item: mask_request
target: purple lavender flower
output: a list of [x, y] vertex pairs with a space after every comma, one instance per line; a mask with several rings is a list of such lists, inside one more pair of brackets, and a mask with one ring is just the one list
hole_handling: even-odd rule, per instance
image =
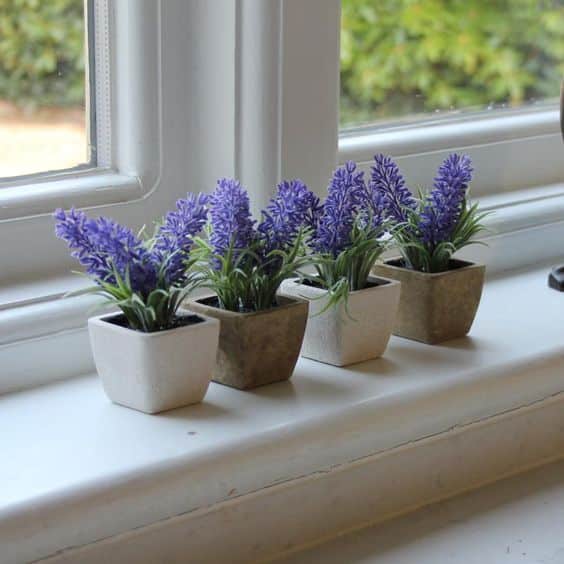
[[94, 244], [89, 235], [90, 231], [89, 226], [93, 222], [84, 213], [73, 208], [68, 212], [58, 208], [55, 212], [54, 217], [57, 221], [55, 231], [57, 237], [67, 242], [68, 246], [72, 249], [71, 255], [79, 261], [85, 267], [88, 274], [95, 277], [105, 280], [112, 275], [112, 269], [107, 255], [101, 253], [95, 248]]
[[136, 237], [130, 229], [122, 226], [110, 219], [101, 217], [91, 222], [91, 237], [96, 247], [103, 253], [107, 254], [120, 277], [124, 279], [128, 277], [133, 291], [146, 297], [155, 287], [157, 278], [157, 268], [152, 255], [145, 247], [140, 239]]
[[209, 199], [212, 232], [209, 238], [216, 254], [224, 256], [231, 246], [235, 251], [248, 248], [255, 239], [254, 221], [251, 216], [249, 198], [247, 193], [237, 180], [225, 178], [218, 180], [216, 189]]
[[470, 158], [465, 155], [452, 154], [447, 157], [439, 168], [437, 176], [434, 180], [434, 188], [428, 196], [422, 211], [420, 223], [421, 236], [424, 243], [434, 245], [449, 239], [460, 217], [468, 186], [472, 178], [473, 171]]
[[201, 193], [197, 195], [189, 193], [186, 199], [181, 199], [176, 202], [176, 210], [167, 213], [163, 223], [157, 231], [153, 252], [159, 263], [164, 264], [164, 274], [167, 285], [180, 285], [185, 279], [185, 264], [192, 246], [194, 236], [198, 234], [203, 228], [207, 218], [207, 212], [206, 205], [208, 201], [208, 196]]
[[381, 193], [377, 190], [367, 189], [367, 211], [366, 215], [370, 214], [370, 218], [372, 227], [377, 228], [382, 227], [385, 218], [384, 199]]
[[258, 227], [258, 231], [265, 244], [265, 254], [276, 249], [283, 250], [292, 244], [302, 227], [313, 227], [316, 222], [321, 208], [318, 197], [312, 192], [307, 187], [302, 181], [297, 179], [290, 181], [284, 181], [278, 185], [278, 193], [270, 202], [266, 209], [262, 211], [263, 220]]
[[132, 290], [145, 296], [155, 287], [157, 276], [157, 270], [152, 256], [139, 239], [128, 229], [107, 218], [101, 217], [96, 220], [89, 219], [83, 212], [72, 209], [67, 214], [59, 208], [54, 215], [57, 220], [56, 235], [67, 242], [68, 246], [73, 250], [72, 255], [80, 261], [90, 275], [104, 282], [115, 283], [115, 271], [124, 279], [129, 279]]
[[335, 172], [328, 188], [328, 195], [323, 207], [323, 212], [319, 220], [313, 242], [315, 250], [321, 253], [329, 253], [336, 257], [349, 243], [353, 226], [358, 214], [367, 201], [367, 191], [363, 171], [357, 171], [355, 162], [349, 161], [343, 166], [338, 168]]
[[371, 181], [369, 187], [373, 200], [379, 193], [380, 204], [383, 208], [386, 217], [398, 223], [403, 223], [407, 221], [406, 209], [416, 209], [416, 202], [410, 191], [406, 186], [405, 181], [396, 163], [388, 156], [382, 154], [374, 155], [375, 164], [371, 169]]

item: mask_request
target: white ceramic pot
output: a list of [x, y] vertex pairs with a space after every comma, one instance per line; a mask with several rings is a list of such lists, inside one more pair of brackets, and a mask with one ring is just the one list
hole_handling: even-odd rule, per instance
[[101, 378], [105, 392], [113, 402], [147, 413], [154, 413], [201, 402], [207, 391], [213, 371], [217, 350], [220, 324], [218, 320], [184, 311], [184, 315], [193, 315], [201, 321], [170, 330], [151, 333], [136, 331], [108, 321], [120, 314], [111, 314], [91, 318], [88, 323], [92, 350], [98, 374]]
[[400, 283], [394, 280], [370, 277], [371, 286], [359, 291], [350, 292], [346, 312], [343, 302], [320, 313], [327, 305], [327, 290], [298, 283], [297, 279], [288, 279], [283, 282], [280, 291], [281, 295], [300, 297], [309, 301], [309, 316], [301, 352], [302, 356], [337, 366], [343, 366], [379, 357], [385, 350], [395, 323], [400, 294]]

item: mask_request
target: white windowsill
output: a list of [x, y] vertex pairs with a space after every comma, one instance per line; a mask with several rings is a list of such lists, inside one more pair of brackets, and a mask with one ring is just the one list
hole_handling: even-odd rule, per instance
[[424, 152], [430, 152], [459, 147], [497, 143], [505, 141], [560, 133], [559, 126], [559, 112], [557, 106], [553, 107], [527, 110], [515, 113], [495, 112], [491, 113], [485, 112], [470, 116], [462, 116], [458, 119], [450, 117], [433, 123], [425, 122], [421, 124], [413, 123], [384, 129], [360, 128], [348, 133], [344, 131], [339, 140], [339, 155], [342, 162], [349, 160], [370, 161], [375, 153], [386, 152], [397, 157]]
[[434, 505], [379, 526], [344, 536], [326, 544], [281, 560], [277, 564], [358, 564], [362, 563], [379, 564], [434, 564], [447, 562], [451, 564], [560, 564], [564, 559], [564, 537], [562, 533], [564, 518], [564, 462], [559, 462]]
[[0, 475], [0, 544], [5, 561], [40, 559], [66, 547], [85, 544], [300, 477], [306, 476], [462, 425], [540, 401], [564, 392], [564, 345], [561, 328], [564, 311], [564, 295], [546, 288], [547, 265], [488, 281], [472, 334], [467, 338], [432, 347], [393, 337], [383, 359], [339, 369], [304, 359], [300, 360], [292, 381], [245, 393], [213, 384], [203, 404], [152, 417], [109, 403], [96, 376], [86, 376], [0, 397], [0, 429], [3, 459]]
[[143, 197], [149, 190], [138, 177], [122, 174], [109, 170], [100, 170], [86, 173], [68, 174], [62, 174], [57, 178], [41, 178], [33, 182], [28, 182], [24, 185], [17, 185], [1, 188], [0, 193], [0, 221], [22, 219], [44, 214], [51, 214], [55, 208], [87, 207], [126, 202]]
[[373, 162], [373, 156], [378, 153], [388, 154], [396, 159], [409, 186], [415, 190], [421, 187], [431, 186], [439, 163], [452, 151], [467, 153], [472, 160], [475, 172], [471, 187], [471, 193], [473, 198], [524, 190], [537, 186], [556, 184], [562, 181], [564, 170], [558, 108], [554, 105], [520, 112], [484, 112], [476, 116], [440, 120], [435, 123], [418, 123], [385, 129], [369, 127], [344, 133], [339, 137], [338, 150], [338, 160], [342, 163], [348, 160], [356, 161], [367, 174]]

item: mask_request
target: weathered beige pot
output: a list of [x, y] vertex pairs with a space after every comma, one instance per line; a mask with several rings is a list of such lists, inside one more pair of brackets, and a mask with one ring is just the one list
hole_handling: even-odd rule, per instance
[[480, 300], [484, 282], [485, 266], [458, 260], [451, 260], [452, 269], [442, 273], [424, 273], [411, 270], [398, 266], [400, 259], [394, 259], [382, 264], [375, 265], [372, 271], [373, 274], [401, 281], [401, 294], [397, 319], [393, 334], [429, 344], [434, 344], [466, 335], [470, 331]]
[[282, 295], [303, 298], [309, 300], [309, 314], [301, 355], [318, 361], [338, 366], [343, 366], [379, 357], [384, 353], [394, 326], [400, 297], [400, 282], [383, 278], [371, 278], [369, 287], [349, 294], [347, 308], [341, 303], [324, 311], [327, 303], [327, 291], [321, 288], [299, 283], [297, 279], [285, 280], [279, 289]]
[[267, 310], [248, 313], [238, 313], [214, 307], [217, 299], [213, 296], [187, 302], [187, 307], [191, 310], [220, 320], [220, 331], [218, 352], [212, 380], [216, 382], [240, 389], [249, 389], [276, 382], [287, 380], [291, 377], [300, 352], [308, 315], [308, 301], [277, 297], [278, 306]]

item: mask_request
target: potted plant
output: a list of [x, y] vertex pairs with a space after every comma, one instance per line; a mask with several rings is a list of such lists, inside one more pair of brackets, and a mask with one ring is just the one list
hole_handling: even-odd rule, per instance
[[107, 218], [89, 219], [84, 212], [73, 209], [67, 212], [60, 209], [55, 212], [56, 235], [65, 241], [96, 285], [87, 291], [102, 295], [121, 312], [91, 318], [88, 323], [93, 356], [106, 393], [113, 402], [148, 413], [153, 413], [199, 402], [203, 399], [209, 385], [218, 342], [219, 323], [214, 319], [180, 309], [181, 302], [198, 283], [191, 267], [193, 260], [190, 255], [193, 237], [201, 230], [206, 219], [206, 196], [189, 194], [186, 200], [178, 200], [176, 210], [168, 213], [151, 238], [136, 235], [129, 229]]
[[310, 302], [310, 312], [302, 349], [302, 356], [338, 366], [342, 366], [375, 358], [383, 354], [394, 326], [400, 293], [400, 283], [390, 279], [370, 276], [371, 269], [385, 248], [382, 209], [378, 195], [369, 191], [364, 180], [364, 173], [357, 171], [355, 163], [349, 162], [336, 170], [328, 188], [328, 195], [323, 205], [317, 210], [310, 234], [311, 261], [315, 271], [311, 274], [301, 273], [301, 277], [284, 281], [281, 288], [282, 295], [303, 297]]
[[469, 204], [467, 194], [473, 171], [470, 157], [451, 153], [438, 169], [433, 188], [427, 195], [414, 196], [407, 186], [396, 163], [389, 156], [375, 155], [371, 176], [371, 188], [381, 199], [387, 220], [393, 225], [391, 232], [402, 256], [377, 265], [372, 272], [401, 281], [402, 286], [399, 310], [394, 334], [431, 344], [467, 335], [471, 327], [480, 301], [484, 280], [485, 266], [453, 258], [454, 254], [464, 247], [475, 242], [476, 235], [484, 229], [482, 221], [486, 214], [478, 212], [478, 204]]
[[214, 295], [190, 301], [189, 309], [221, 320], [218, 354], [213, 376], [214, 381], [240, 389], [246, 389], [290, 379], [299, 354], [307, 318], [308, 304], [303, 300], [277, 296], [277, 290], [284, 279], [294, 274], [303, 263], [303, 233], [318, 199], [298, 180], [280, 183], [276, 196], [262, 213], [262, 221], [257, 225], [251, 217], [248, 194], [235, 179], [220, 179], [209, 201], [210, 217], [206, 238], [198, 238], [199, 258], [199, 271], [205, 286], [214, 291]]

